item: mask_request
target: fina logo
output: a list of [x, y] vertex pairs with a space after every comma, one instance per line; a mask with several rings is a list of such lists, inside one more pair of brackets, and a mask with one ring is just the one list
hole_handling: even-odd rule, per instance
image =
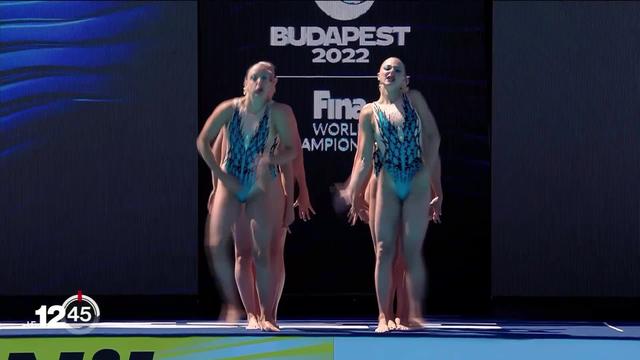
[[374, 2], [373, 0], [365, 1], [351, 1], [347, 0], [339, 1], [320, 1], [316, 0], [315, 2], [322, 11], [334, 19], [343, 21], [356, 19], [367, 12], [370, 9]]

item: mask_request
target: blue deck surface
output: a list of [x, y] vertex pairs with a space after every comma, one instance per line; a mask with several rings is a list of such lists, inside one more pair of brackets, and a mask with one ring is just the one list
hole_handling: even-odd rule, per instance
[[[611, 322], [488, 320], [453, 318], [430, 318], [423, 329], [411, 331], [393, 331], [383, 334], [374, 333], [376, 322], [351, 320], [319, 321], [280, 321], [281, 331], [277, 333], [244, 329], [244, 323], [226, 323], [209, 321], [115, 322], [103, 322], [96, 325], [87, 336], [111, 341], [133, 337], [168, 337], [172, 338], [189, 337], [202, 339], [201, 347], [188, 354], [165, 356], [159, 353], [153, 358], [182, 360], [201, 359], [281, 359], [424, 359], [579, 359], [584, 360], [607, 359], [640, 359], [640, 323], [624, 322]], [[26, 338], [36, 338], [44, 341], [51, 336], [53, 343], [57, 339], [79, 337], [62, 328], [41, 328], [31, 324], [6, 323], [0, 325], [0, 341], [19, 341]], [[331, 353], [312, 357], [305, 355], [277, 356], [265, 355], [288, 349], [299, 349], [329, 343]], [[218, 346], [222, 342], [242, 345], [227, 347]], [[264, 337], [271, 337], [277, 341], [272, 341]]]
[[[141, 335], [162, 336], [160, 335], [177, 336], [193, 335], [200, 336], [320, 336], [343, 337], [381, 336], [394, 337], [449, 337], [519, 339], [583, 339], [640, 340], [640, 323], [624, 322], [605, 322], [573, 321], [568, 322], [507, 320], [428, 318], [423, 329], [407, 331], [393, 331], [383, 334], [373, 333], [377, 322], [362, 320], [284, 320], [279, 322], [281, 332], [264, 332], [257, 330], [245, 330], [245, 322], [231, 323], [204, 320], [200, 321], [189, 320], [185, 321], [101, 322], [91, 331], [91, 335], [137, 336]], [[0, 323], [0, 337], [64, 336], [74, 335], [62, 328], [43, 328], [34, 324], [16, 323]]]

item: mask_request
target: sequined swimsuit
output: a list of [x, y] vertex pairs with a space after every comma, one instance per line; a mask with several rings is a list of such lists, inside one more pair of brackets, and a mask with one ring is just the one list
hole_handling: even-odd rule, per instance
[[[226, 125], [226, 129], [228, 136], [228, 145], [224, 163], [224, 168], [227, 173], [236, 177], [240, 182], [242, 186], [239, 192], [235, 194], [236, 198], [241, 202], [246, 202], [256, 182], [257, 168], [259, 161], [265, 150], [270, 130], [270, 104], [267, 104], [262, 117], [259, 122], [256, 130], [248, 142], [245, 142], [246, 135], [243, 128], [239, 105], [234, 105], [234, 112], [231, 121]], [[273, 178], [277, 177], [278, 171], [278, 167], [270, 163], [269, 171]], [[275, 137], [269, 151], [272, 155], [278, 144], [278, 139]]]
[[383, 168], [392, 178], [395, 184], [396, 195], [402, 200], [406, 199], [409, 194], [413, 177], [420, 171], [423, 165], [421, 143], [421, 123], [419, 117], [405, 93], [402, 97], [404, 120], [401, 124], [393, 124], [377, 103], [373, 103], [376, 120], [376, 144], [373, 156], [375, 173], [377, 177]]

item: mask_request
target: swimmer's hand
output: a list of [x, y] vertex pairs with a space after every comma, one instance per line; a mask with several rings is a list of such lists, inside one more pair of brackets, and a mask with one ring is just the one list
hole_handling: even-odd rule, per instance
[[317, 214], [311, 205], [308, 193], [300, 193], [298, 197], [293, 206], [298, 208], [298, 214], [299, 218], [306, 222], [311, 219], [311, 215]]
[[368, 223], [368, 210], [369, 212], [368, 204], [364, 198], [364, 194], [360, 194], [352, 196], [351, 201], [351, 205], [350, 209], [348, 213], [348, 221], [353, 227], [359, 218], [362, 222]]
[[443, 198], [441, 194], [440, 196], [435, 196], [431, 201], [429, 205], [429, 210], [430, 220], [437, 224], [441, 223], [442, 207]]

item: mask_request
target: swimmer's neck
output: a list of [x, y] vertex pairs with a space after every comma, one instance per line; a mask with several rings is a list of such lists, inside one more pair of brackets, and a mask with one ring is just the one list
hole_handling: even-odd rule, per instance
[[400, 89], [395, 89], [391, 90], [385, 89], [381, 92], [380, 97], [377, 102], [380, 104], [393, 104], [397, 102], [402, 96], [402, 93]]

